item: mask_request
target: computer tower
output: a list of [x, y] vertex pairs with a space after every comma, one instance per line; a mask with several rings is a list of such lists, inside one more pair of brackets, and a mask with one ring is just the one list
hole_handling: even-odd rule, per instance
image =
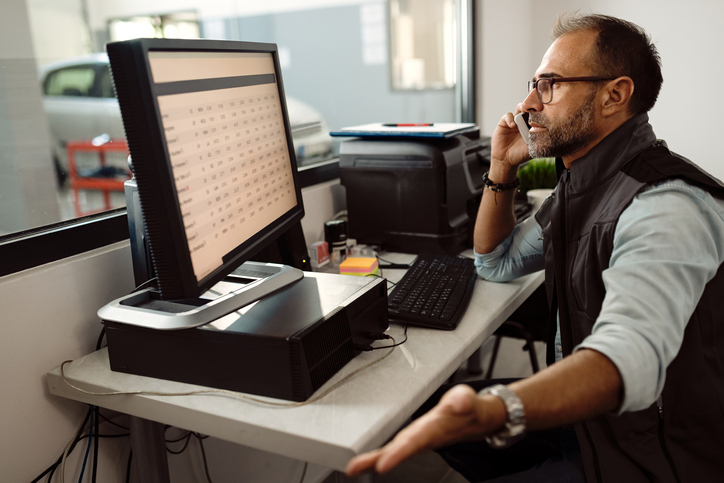
[[267, 297], [250, 306], [201, 327], [181, 330], [159, 330], [105, 321], [111, 369], [115, 371], [303, 402], [388, 327], [386, 280], [321, 273], [306, 273], [302, 280]]

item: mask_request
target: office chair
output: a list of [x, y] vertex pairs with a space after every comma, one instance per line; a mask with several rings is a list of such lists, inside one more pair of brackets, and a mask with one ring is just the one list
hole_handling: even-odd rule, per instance
[[[540, 371], [537, 356], [534, 345], [535, 341], [547, 342], [548, 316], [548, 304], [544, 286], [540, 285], [529, 297], [494, 333], [495, 340], [489, 365], [485, 374], [484, 379], [491, 379], [495, 365], [502, 337], [508, 337], [527, 341], [522, 349], [528, 351], [533, 373]], [[472, 374], [483, 374], [479, 355], [480, 349], [468, 360], [467, 373]]]

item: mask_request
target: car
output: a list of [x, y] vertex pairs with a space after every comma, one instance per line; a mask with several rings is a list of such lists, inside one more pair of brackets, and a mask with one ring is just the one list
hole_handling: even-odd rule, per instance
[[[115, 96], [107, 54], [99, 53], [87, 56], [70, 59], [46, 65], [39, 69], [44, 108], [48, 119], [52, 145], [51, 149], [59, 184], [63, 186], [68, 172], [68, 164], [66, 146], [69, 141], [94, 141], [100, 143], [110, 139], [124, 139], [125, 135], [119, 105]], [[329, 135], [326, 120], [316, 109], [301, 101], [287, 96], [287, 105], [295, 151], [300, 166], [331, 157], [335, 151], [333, 139]]]

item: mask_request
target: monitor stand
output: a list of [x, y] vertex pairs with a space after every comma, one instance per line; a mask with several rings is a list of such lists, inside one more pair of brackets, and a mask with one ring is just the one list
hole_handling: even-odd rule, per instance
[[127, 295], [111, 302], [100, 309], [97, 314], [102, 320], [161, 330], [178, 330], [199, 327], [240, 309], [303, 278], [303, 272], [293, 267], [271, 263], [246, 262], [226, 278], [196, 299], [172, 300], [162, 300], [154, 289], [147, 289]]

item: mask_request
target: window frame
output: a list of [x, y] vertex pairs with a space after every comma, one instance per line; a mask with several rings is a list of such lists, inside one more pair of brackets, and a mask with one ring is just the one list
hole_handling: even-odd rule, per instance
[[[129, 239], [128, 221], [126, 207], [95, 214], [7, 235], [0, 237], [0, 277], [6, 276], [42, 265], [60, 260]], [[303, 167], [298, 167], [301, 189], [339, 178], [339, 159], [335, 159]]]

